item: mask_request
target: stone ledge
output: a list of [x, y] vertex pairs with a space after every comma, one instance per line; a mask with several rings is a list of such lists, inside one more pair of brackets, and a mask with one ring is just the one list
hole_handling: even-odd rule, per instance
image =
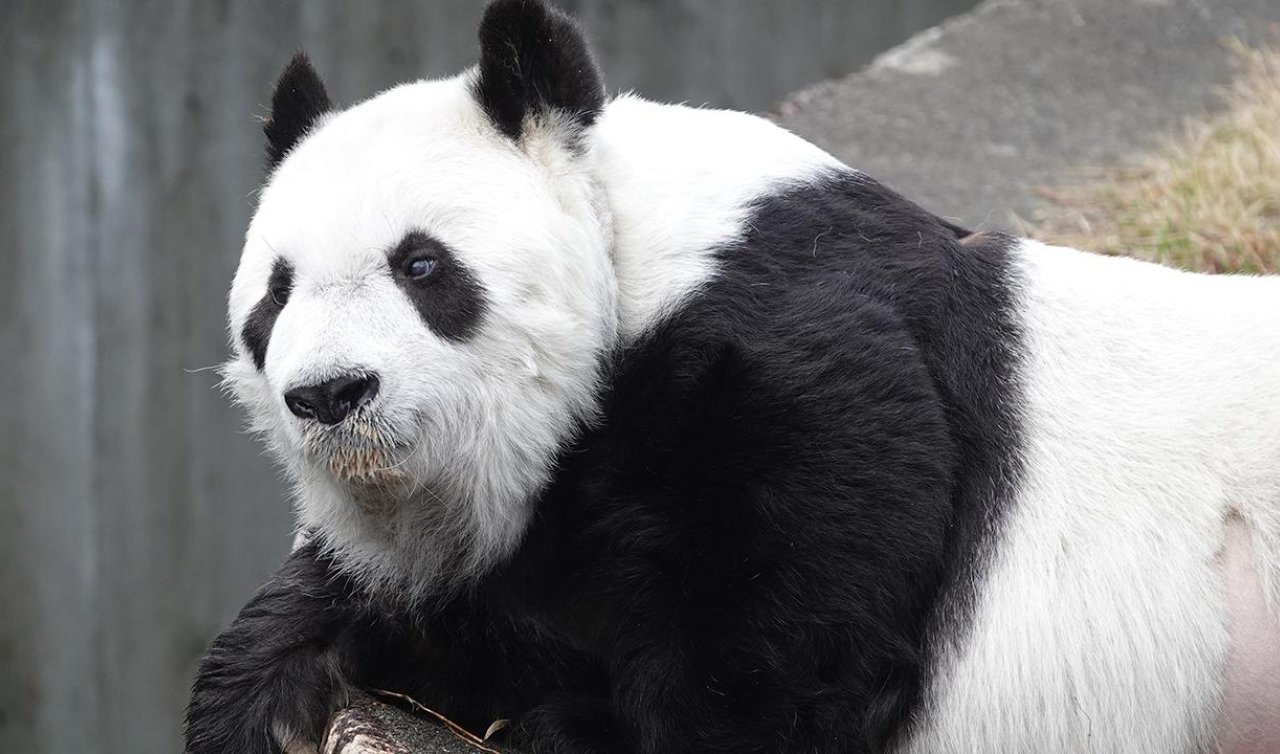
[[993, 0], [920, 34], [880, 56], [861, 72], [800, 90], [782, 103], [774, 117], [778, 122], [936, 212], [970, 226], [1008, 226], [1035, 209], [1035, 188], [1067, 180], [1074, 169], [1112, 163], [1156, 145], [1163, 136], [1176, 132], [1184, 118], [1209, 112], [1219, 105], [1218, 91], [1234, 77], [1235, 61], [1223, 41], [1234, 37], [1255, 45], [1277, 40], [1280, 3], [1270, 0]]

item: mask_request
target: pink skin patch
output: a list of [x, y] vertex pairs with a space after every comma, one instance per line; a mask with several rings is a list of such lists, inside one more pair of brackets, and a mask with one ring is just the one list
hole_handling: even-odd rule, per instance
[[1257, 560], [1249, 533], [1240, 517], [1230, 516], [1225, 525], [1225, 538], [1220, 564], [1226, 588], [1229, 644], [1223, 712], [1219, 737], [1221, 754], [1280, 754], [1280, 617], [1275, 609], [1268, 606], [1257, 567]]

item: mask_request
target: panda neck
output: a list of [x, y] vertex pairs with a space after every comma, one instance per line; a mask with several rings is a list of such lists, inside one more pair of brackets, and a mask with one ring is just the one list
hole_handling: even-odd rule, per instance
[[744, 113], [654, 103], [626, 95], [609, 103], [592, 133], [593, 169], [604, 192], [612, 219], [613, 255], [618, 287], [619, 330], [625, 342], [644, 332], [716, 273], [713, 252], [741, 235], [753, 201], [786, 185], [807, 181], [834, 170], [850, 170], [824, 151], [762, 118]]

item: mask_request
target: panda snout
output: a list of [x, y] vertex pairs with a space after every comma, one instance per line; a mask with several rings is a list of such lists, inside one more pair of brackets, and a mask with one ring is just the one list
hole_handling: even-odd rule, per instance
[[377, 375], [369, 373], [343, 375], [314, 384], [292, 388], [284, 392], [284, 400], [291, 413], [301, 419], [317, 421], [326, 425], [334, 425], [341, 422], [356, 409], [366, 404], [376, 396], [380, 385]]

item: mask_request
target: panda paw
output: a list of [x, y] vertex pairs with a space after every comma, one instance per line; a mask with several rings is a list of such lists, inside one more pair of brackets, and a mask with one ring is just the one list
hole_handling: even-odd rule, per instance
[[585, 697], [565, 697], [556, 699], [529, 710], [519, 718], [510, 738], [510, 743], [525, 754], [618, 754], [623, 751], [620, 730], [604, 700]]
[[224, 634], [211, 648], [200, 666], [187, 712], [186, 737], [186, 754], [311, 754], [318, 751], [330, 716], [349, 701], [350, 691], [330, 653], [308, 649], [297, 649], [287, 655], [272, 658], [269, 662], [231, 650], [234, 643]]

